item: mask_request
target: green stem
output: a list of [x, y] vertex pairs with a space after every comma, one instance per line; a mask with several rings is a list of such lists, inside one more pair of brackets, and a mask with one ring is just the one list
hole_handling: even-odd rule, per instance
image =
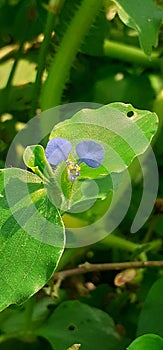
[[15, 74], [16, 69], [18, 64], [19, 58], [20, 60], [20, 55], [21, 55], [24, 42], [23, 40], [20, 44], [19, 48], [15, 55], [15, 59], [10, 73], [5, 89], [8, 90], [8, 87], [9, 89], [12, 83], [13, 79], [13, 78]]
[[78, 49], [84, 37], [87, 33], [89, 29], [95, 18], [98, 11], [102, 7], [103, 0], [83, 0], [80, 5], [68, 27], [66, 32], [59, 47], [49, 71], [47, 79], [43, 87], [41, 98], [41, 107], [42, 111], [51, 108], [60, 104], [63, 90], [67, 79], [69, 71], [74, 60]]
[[147, 252], [152, 250], [156, 251], [160, 249], [161, 249], [163, 241], [162, 243], [162, 239], [157, 239], [155, 240], [154, 240], [145, 244], [147, 247], [145, 250]]
[[153, 53], [150, 57], [146, 56], [142, 50], [138, 48], [120, 43], [107, 40], [105, 40], [103, 49], [105, 56], [112, 58], [118, 59], [122, 61], [128, 62], [133, 64], [145, 66], [146, 67], [161, 68], [161, 63], [162, 61], [160, 57], [159, 59], [159, 53]]
[[[132, 253], [133, 253], [137, 250], [139, 251], [144, 245], [144, 251], [138, 254], [141, 261], [147, 261], [146, 252], [153, 250], [158, 250], [161, 248], [162, 244], [162, 240], [160, 239], [154, 240], [145, 245], [132, 242], [118, 236], [113, 235], [115, 234], [111, 234], [101, 241], [93, 245], [92, 244], [92, 248], [97, 246], [97, 249], [104, 248], [118, 249]], [[66, 267], [71, 260], [71, 263], [74, 258], [73, 265], [74, 266], [78, 265], [80, 261], [80, 257], [84, 257], [82, 256], [91, 248], [87, 246], [79, 249], [78, 250], [74, 248], [68, 249], [66, 249], [62, 257], [56, 270], [56, 272], [58, 271], [62, 271]]]
[[111, 234], [108, 236], [99, 243], [101, 244], [111, 248], [118, 249], [130, 252], [134, 252], [136, 249], [140, 248], [140, 245], [136, 243], [130, 241], [118, 236], [113, 235], [115, 234]]
[[101, 243], [103, 247], [104, 245], [107, 247], [114, 248], [127, 251], [131, 253], [144, 247], [144, 252], [146, 252], [152, 250], [157, 250], [161, 248], [162, 244], [162, 240], [160, 239], [154, 240], [143, 245], [144, 244], [140, 244], [129, 241], [121, 237], [117, 236], [113, 235], [115, 234], [111, 234], [108, 236], [99, 243], [98, 244], [100, 247]]
[[25, 315], [25, 331], [27, 331], [27, 334], [28, 332], [31, 328], [32, 322], [32, 318], [35, 304], [36, 300], [35, 294], [34, 296], [33, 296], [26, 302]]
[[49, 9], [46, 22], [44, 34], [44, 38], [40, 49], [38, 60], [38, 66], [36, 78], [34, 86], [33, 96], [33, 100], [30, 113], [30, 118], [31, 118], [35, 115], [38, 102], [38, 97], [41, 89], [42, 77], [45, 66], [45, 61], [49, 46], [50, 41], [51, 39], [51, 35], [54, 25], [56, 11], [52, 12], [50, 9], [56, 6], [56, 0], [50, 0], [49, 3], [48, 7]]

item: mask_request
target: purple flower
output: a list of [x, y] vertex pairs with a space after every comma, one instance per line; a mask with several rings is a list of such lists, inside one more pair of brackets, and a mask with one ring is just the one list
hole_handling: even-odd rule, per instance
[[76, 151], [79, 158], [79, 161], [82, 162], [87, 163], [85, 164], [92, 168], [96, 168], [100, 166], [104, 158], [104, 150], [102, 146], [99, 143], [89, 140], [81, 142], [76, 146]]
[[[104, 158], [104, 150], [102, 146], [98, 143], [94, 141], [90, 140], [79, 142], [76, 147], [76, 152], [78, 156], [78, 158], [77, 162], [73, 162], [67, 161], [67, 168], [69, 179], [73, 182], [80, 174], [80, 168], [79, 164], [83, 162], [88, 166], [92, 168], [96, 168], [100, 166]], [[63, 161], [66, 161], [72, 149], [72, 145], [71, 142], [65, 139], [61, 138], [53, 138], [53, 139], [49, 141], [46, 147], [45, 151], [46, 157], [48, 161], [52, 166], [56, 166], [57, 165]]]
[[63, 161], [66, 161], [70, 152], [72, 148], [71, 142], [63, 138], [53, 138], [53, 139], [49, 141], [46, 147], [45, 151], [46, 157], [48, 161], [51, 165], [57, 165]]

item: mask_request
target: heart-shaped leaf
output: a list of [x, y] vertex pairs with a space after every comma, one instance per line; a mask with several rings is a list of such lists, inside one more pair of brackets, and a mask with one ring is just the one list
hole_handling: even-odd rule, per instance
[[64, 243], [64, 230], [62, 220], [58, 211], [47, 196], [46, 190], [40, 178], [33, 174], [23, 170], [11, 168], [12, 169], [6, 169], [0, 172], [0, 205], [1, 209], [0, 224], [0, 236], [1, 248], [0, 263], [1, 267], [0, 274], [0, 311], [12, 303], [22, 303], [46, 284], [53, 273], [59, 261], [63, 251]]
[[[129, 167], [134, 158], [138, 157], [143, 154], [149, 147], [151, 141], [157, 130], [158, 124], [158, 119], [156, 114], [148, 111], [135, 109], [132, 105], [120, 103], [112, 103], [95, 110], [91, 109], [84, 109], [79, 111], [70, 119], [56, 125], [52, 131], [50, 137], [50, 139], [61, 137], [70, 141], [73, 147], [71, 153], [73, 159], [78, 159], [78, 156], [76, 152], [76, 146], [81, 142], [88, 140], [94, 141], [103, 146], [104, 152], [104, 159], [98, 168], [91, 168], [85, 164], [81, 164], [79, 180], [84, 178], [93, 179], [102, 178], [108, 174], [119, 173], [123, 171]], [[150, 150], [153, 159], [152, 172], [156, 174], [155, 188], [151, 190], [150, 200], [144, 195], [141, 203], [142, 207], [146, 206], [146, 215], [140, 218], [140, 215], [135, 218], [133, 230], [135, 230], [142, 225], [152, 210], [153, 198], [155, 198], [157, 191], [157, 168], [154, 156], [151, 149]], [[69, 189], [68, 198], [75, 199], [75, 187]], [[148, 185], [148, 189], [153, 187], [153, 178], [152, 181], [152, 185], [149, 186], [150, 179], [144, 178], [144, 190]], [[63, 192], [67, 192], [67, 181], [62, 181]], [[60, 179], [63, 171], [62, 166], [55, 175]], [[140, 165], [143, 170], [143, 163], [141, 158], [139, 158]], [[147, 209], [147, 202], [152, 203]], [[80, 185], [80, 181], [78, 181], [78, 188]], [[97, 193], [95, 193], [95, 197], [97, 198]]]
[[81, 348], [84, 350], [99, 350], [102, 343], [103, 350], [108, 350], [108, 343], [109, 345], [109, 350], [118, 350], [123, 348], [121, 344], [119, 336], [115, 329], [113, 321], [110, 316], [101, 310], [97, 309], [81, 303], [77, 301], [69, 301], [63, 303], [59, 306], [57, 308], [51, 316], [41, 328], [36, 331], [38, 336], [39, 335], [46, 338], [50, 343], [53, 349], [61, 350], [66, 349], [73, 344], [81, 344]]
[[80, 142], [87, 140], [92, 140], [101, 144], [104, 149], [104, 160], [99, 168], [95, 169], [91, 169], [85, 165], [87, 178], [94, 178], [114, 172], [120, 172], [129, 166], [134, 158], [139, 155], [144, 153], [148, 147], [154, 134], [156, 133], [158, 125], [158, 119], [156, 114], [148, 111], [135, 109], [133, 106], [120, 103], [113, 103], [94, 110], [88, 109], [84, 109], [75, 114], [72, 118], [56, 125], [52, 131], [50, 137], [50, 139], [57, 137], [65, 137], [73, 144], [73, 156], [77, 158], [76, 149], [76, 145]]

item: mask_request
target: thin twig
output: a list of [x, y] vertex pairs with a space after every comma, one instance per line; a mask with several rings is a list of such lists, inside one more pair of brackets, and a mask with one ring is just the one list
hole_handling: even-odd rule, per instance
[[136, 268], [155, 267], [163, 267], [163, 260], [159, 261], [147, 261], [141, 262], [143, 261], [126, 262], [110, 263], [96, 264], [92, 264], [87, 262], [83, 264], [76, 268], [60, 271], [53, 274], [53, 280], [62, 280], [70, 276], [75, 275], [83, 274], [85, 273], [97, 271], [114, 270], [120, 270], [132, 268]]

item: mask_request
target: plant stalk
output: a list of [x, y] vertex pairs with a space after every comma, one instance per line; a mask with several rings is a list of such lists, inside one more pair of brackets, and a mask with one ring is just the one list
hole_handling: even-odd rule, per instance
[[116, 270], [121, 270], [125, 269], [136, 268], [157, 267], [163, 267], [163, 262], [162, 260], [160, 261], [149, 261], [141, 262], [143, 261], [125, 262], [110, 263], [96, 264], [92, 264], [87, 262], [83, 264], [76, 268], [72, 269], [65, 270], [58, 272], [54, 273], [53, 278], [54, 280], [58, 280], [58, 279], [62, 280], [70, 276], [88, 273], [89, 272], [99, 271]]
[[159, 58], [159, 53], [154, 53], [149, 57], [146, 55], [144, 53], [141, 49], [131, 46], [116, 42], [115, 41], [105, 40], [104, 43], [103, 49], [105, 56], [112, 58], [117, 59], [121, 61], [127, 62], [141, 66], [146, 67], [152, 67], [156, 69], [160, 68], [161, 69], [162, 60], [163, 59]]
[[67, 29], [52, 63], [49, 72], [47, 79], [43, 87], [41, 97], [41, 107], [42, 111], [51, 108], [60, 104], [61, 102], [62, 95], [69, 72], [78, 50], [83, 39], [87, 33], [104, 1], [102, 0], [83, 0], [77, 10]]
[[[45, 66], [45, 61], [49, 46], [49, 45], [51, 38], [52, 31], [54, 27], [55, 20], [56, 14], [59, 11], [60, 7], [60, 1], [56, 0], [50, 0], [48, 5], [47, 8], [48, 11], [47, 18], [45, 26], [44, 37], [40, 50], [38, 60], [38, 66], [35, 83], [34, 82], [33, 100], [30, 113], [30, 118], [32, 118], [36, 113], [36, 109], [38, 105], [38, 101], [39, 95], [41, 89], [42, 81], [42, 77]], [[53, 11], [51, 10], [54, 9]]]

